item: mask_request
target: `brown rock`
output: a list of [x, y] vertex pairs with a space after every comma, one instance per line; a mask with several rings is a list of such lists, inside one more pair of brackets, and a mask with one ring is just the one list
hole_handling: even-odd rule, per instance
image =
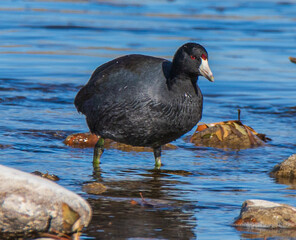
[[242, 208], [239, 217], [235, 220], [234, 225], [237, 226], [257, 228], [296, 228], [296, 208], [285, 204], [281, 204], [263, 200], [247, 200], [242, 204]]
[[280, 164], [277, 164], [273, 169], [271, 173], [272, 176], [279, 178], [296, 178], [296, 154], [292, 155], [287, 159], [285, 160]]

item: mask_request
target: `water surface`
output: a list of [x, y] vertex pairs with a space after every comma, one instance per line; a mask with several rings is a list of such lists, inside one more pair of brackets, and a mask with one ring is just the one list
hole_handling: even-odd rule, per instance
[[[83, 196], [92, 206], [94, 214], [91, 224], [84, 232], [82, 239], [242, 239], [284, 236], [296, 237], [296, 231], [282, 231], [238, 229], [231, 226], [234, 218], [238, 216], [242, 202], [248, 199], [262, 199], [295, 205], [295, 184], [288, 182], [278, 181], [270, 177], [269, 173], [274, 166], [295, 152], [296, 142], [296, 65], [289, 62], [288, 56], [296, 56], [295, 40], [296, 36], [296, 5], [294, 1], [271, 0], [267, 1], [191, 1], [187, 0], [107, 1], [49, 1], [15, 1], [10, 0], [0, 3], [0, 108], [1, 164], [29, 172], [37, 171], [54, 173], [60, 177], [59, 184]], [[131, 53], [147, 54], [170, 59], [178, 47], [188, 41], [195, 41], [205, 46], [209, 53], [209, 61], [216, 80], [214, 84], [200, 77], [199, 83], [204, 95], [204, 109], [202, 122], [215, 122], [236, 119], [238, 107], [242, 110], [242, 122], [273, 139], [266, 147], [237, 151], [225, 151], [212, 148], [196, 147], [181, 138], [174, 142], [178, 149], [163, 152], [163, 172], [152, 172], [154, 161], [152, 152], [135, 153], [111, 149], [104, 152], [100, 171], [94, 174], [92, 167], [92, 149], [78, 149], [65, 146], [62, 142], [68, 134], [89, 131], [83, 117], [76, 112], [72, 101], [80, 87], [85, 84], [96, 67], [112, 58]], [[109, 188], [101, 197], [85, 193], [82, 189], [82, 184], [98, 180]], [[131, 204], [130, 199], [140, 200], [140, 191], [146, 199], [162, 200], [166, 204], [151, 208]]]

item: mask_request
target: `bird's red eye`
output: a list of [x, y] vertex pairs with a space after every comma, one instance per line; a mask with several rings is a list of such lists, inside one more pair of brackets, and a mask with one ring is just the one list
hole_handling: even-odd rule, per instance
[[190, 55], [192, 56], [190, 56], [192, 60], [195, 60], [196, 58], [197, 57]]
[[203, 60], [206, 60], [207, 58], [203, 53], [201, 57]]

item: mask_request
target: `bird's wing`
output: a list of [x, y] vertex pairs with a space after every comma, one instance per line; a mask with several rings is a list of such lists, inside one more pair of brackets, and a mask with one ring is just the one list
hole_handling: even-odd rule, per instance
[[[157, 58], [141, 55], [133, 54], [120, 57], [104, 64], [98, 67], [93, 73], [87, 84], [83, 87], [79, 91], [75, 98], [74, 104], [79, 112], [85, 113], [86, 108], [85, 103], [92, 98], [98, 95], [103, 98], [117, 99], [121, 93], [125, 90], [129, 91], [129, 94], [137, 94], [141, 88], [141, 85], [137, 90], [137, 85], [147, 74], [151, 74], [149, 70], [146, 67], [147, 61], [150, 61], [156, 65], [161, 61], [165, 60]], [[136, 79], [139, 81], [134, 81]]]

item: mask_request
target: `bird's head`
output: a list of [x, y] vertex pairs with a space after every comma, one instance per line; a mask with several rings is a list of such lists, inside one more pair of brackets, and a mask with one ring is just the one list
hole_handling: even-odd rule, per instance
[[214, 79], [214, 78], [208, 63], [208, 54], [205, 48], [199, 44], [193, 43], [186, 43], [178, 49], [174, 57], [173, 61], [176, 65], [174, 66], [178, 66], [179, 70], [189, 75], [194, 76], [203, 76], [213, 83]]

